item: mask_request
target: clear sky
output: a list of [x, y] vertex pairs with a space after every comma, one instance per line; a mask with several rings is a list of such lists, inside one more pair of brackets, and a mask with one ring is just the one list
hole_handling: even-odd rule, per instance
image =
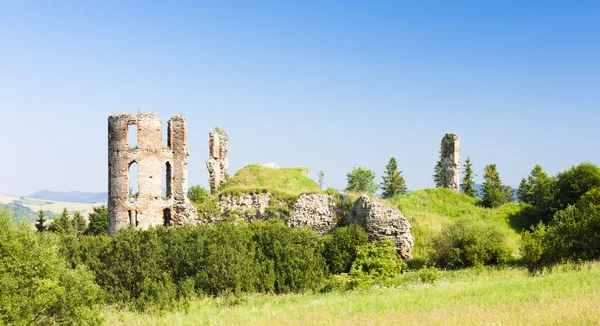
[[227, 130], [230, 136], [229, 158], [231, 174], [248, 163], [274, 162], [282, 166], [309, 166], [313, 178], [324, 169], [326, 186], [344, 188], [347, 174], [355, 165], [374, 169], [380, 183], [383, 168], [392, 155], [396, 157], [410, 189], [434, 186], [431, 177], [443, 134], [453, 131], [461, 136], [463, 158], [471, 157], [479, 179], [485, 164], [496, 163], [503, 181], [514, 186], [539, 162], [551, 174], [583, 161], [600, 162], [600, 1], [432, 1], [206, 1], [165, 1], [159, 4], [148, 1], [1, 1], [0, 6], [0, 193], [26, 195], [45, 188], [57, 191], [107, 191], [107, 115], [117, 112], [155, 111], [165, 121], [176, 113], [188, 117], [190, 160], [190, 183], [207, 187], [208, 133], [215, 125]]

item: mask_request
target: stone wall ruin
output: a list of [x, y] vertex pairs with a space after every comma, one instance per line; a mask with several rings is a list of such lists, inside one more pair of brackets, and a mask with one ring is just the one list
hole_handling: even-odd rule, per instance
[[441, 158], [442, 168], [445, 180], [446, 187], [451, 190], [458, 193], [459, 192], [460, 178], [460, 137], [453, 133], [447, 133], [441, 141]]
[[[143, 229], [158, 225], [181, 225], [195, 222], [197, 213], [187, 197], [188, 179], [188, 163], [189, 153], [186, 143], [186, 119], [181, 116], [175, 116], [168, 120], [167, 146], [163, 146], [162, 122], [157, 115], [150, 113], [126, 114], [109, 115], [108, 122], [108, 164], [109, 184], [108, 188], [109, 234], [115, 234], [117, 230], [131, 225], [136, 228]], [[130, 166], [137, 164], [137, 193], [131, 193], [130, 184]], [[129, 129], [133, 124], [137, 130], [137, 144], [132, 146], [128, 143]], [[166, 193], [161, 191], [166, 187]]]
[[206, 163], [209, 173], [209, 185], [212, 194], [215, 194], [218, 190], [220, 186], [224, 181], [227, 173], [228, 165], [227, 153], [228, 149], [228, 136], [227, 132], [218, 128], [217, 128], [209, 133], [209, 158]]

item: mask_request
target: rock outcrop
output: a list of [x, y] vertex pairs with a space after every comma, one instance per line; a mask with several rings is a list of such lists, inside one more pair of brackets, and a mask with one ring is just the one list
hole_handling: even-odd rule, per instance
[[333, 228], [335, 224], [334, 219], [339, 214], [339, 210], [332, 196], [324, 194], [303, 194], [298, 199], [293, 207], [288, 223], [289, 227], [300, 227], [307, 226], [323, 235]]
[[371, 201], [367, 195], [362, 195], [355, 203], [352, 209], [350, 216], [346, 221], [346, 224], [356, 224], [362, 227], [368, 234], [370, 240], [376, 240], [384, 238], [391, 238], [396, 244], [397, 251], [403, 259], [412, 259], [412, 251], [414, 243], [414, 239], [411, 234], [411, 227], [409, 223], [399, 210]]
[[240, 214], [241, 218], [249, 222], [257, 220], [266, 220], [278, 217], [283, 218], [288, 226], [293, 227], [308, 227], [323, 235], [335, 226], [335, 219], [338, 213], [338, 209], [333, 198], [331, 196], [323, 194], [303, 194], [294, 202], [278, 199], [269, 192], [248, 192], [237, 195], [222, 195], [218, 201], [223, 213], [232, 212]]

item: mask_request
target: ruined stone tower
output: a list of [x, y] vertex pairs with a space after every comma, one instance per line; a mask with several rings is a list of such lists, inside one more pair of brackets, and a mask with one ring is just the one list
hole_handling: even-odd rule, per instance
[[442, 140], [441, 145], [441, 158], [442, 166], [447, 188], [459, 193], [460, 177], [460, 137], [453, 133], [447, 133]]
[[206, 163], [209, 173], [209, 184], [211, 193], [215, 194], [224, 180], [227, 173], [228, 163], [227, 157], [228, 145], [228, 135], [226, 131], [217, 128], [209, 133], [209, 158]]
[[[163, 146], [162, 133], [162, 123], [157, 115], [150, 113], [141, 113], [137, 114], [119, 114], [108, 116], [108, 150], [109, 186], [108, 192], [109, 234], [114, 234], [118, 229], [132, 225], [136, 228], [145, 229], [151, 226], [162, 225], [179, 225], [196, 222], [197, 212], [187, 198], [187, 169], [189, 153], [186, 144], [186, 119], [181, 116], [175, 116], [168, 120], [167, 146]], [[137, 193], [131, 193], [135, 185], [131, 184], [130, 171], [133, 167], [137, 167]], [[137, 144], [130, 144], [129, 126], [133, 126], [131, 132], [137, 132]]]

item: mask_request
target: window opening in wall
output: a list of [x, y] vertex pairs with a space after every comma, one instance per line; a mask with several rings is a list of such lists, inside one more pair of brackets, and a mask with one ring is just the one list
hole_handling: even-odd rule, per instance
[[162, 197], [165, 198], [169, 198], [172, 196], [171, 181], [172, 179], [171, 166], [169, 162], [167, 162], [163, 165], [162, 174], [163, 178], [162, 183]]
[[132, 162], [129, 166], [129, 197], [132, 198], [136, 198], [139, 196], [138, 177], [138, 166], [137, 162]]
[[130, 148], [137, 148], [138, 146], [138, 129], [137, 125], [133, 124], [129, 124], [131, 125], [128, 125], [128, 144]]
[[169, 123], [168, 122], [166, 130], [166, 135], [167, 147], [171, 148], [171, 141], [172, 143], [171, 136], [171, 124]]
[[169, 208], [165, 208], [163, 211], [163, 224], [164, 226], [168, 226], [171, 225], [171, 209]]
[[137, 217], [137, 211], [133, 210], [128, 210], [129, 218], [129, 224], [134, 226], [137, 227], [139, 223]]

